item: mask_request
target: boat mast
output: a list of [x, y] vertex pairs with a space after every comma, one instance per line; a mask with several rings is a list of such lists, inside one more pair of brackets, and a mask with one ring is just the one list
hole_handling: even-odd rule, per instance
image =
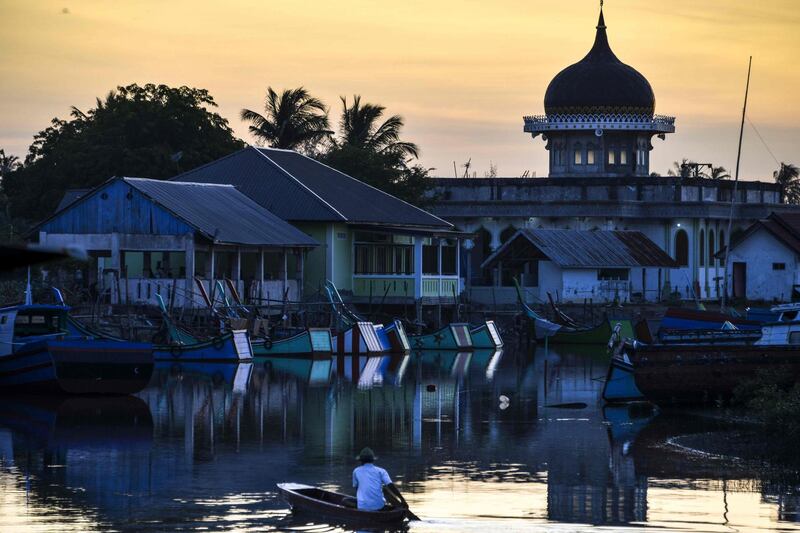
[[721, 306], [721, 311], [725, 312], [728, 289], [728, 265], [729, 253], [731, 245], [731, 232], [734, 209], [738, 187], [741, 154], [743, 135], [743, 131], [746, 114], [750, 80], [752, 61], [752, 55], [749, 59], [746, 88], [738, 144], [737, 158], [735, 170], [735, 176], [733, 190], [730, 205], [730, 209], [726, 236], [728, 240], [725, 247], [725, 252], [723, 278], [723, 290]]

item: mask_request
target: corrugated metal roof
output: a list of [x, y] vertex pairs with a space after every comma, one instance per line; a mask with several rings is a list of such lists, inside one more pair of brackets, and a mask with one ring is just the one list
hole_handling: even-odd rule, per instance
[[[800, 254], [800, 214], [789, 213], [785, 214], [780, 214], [772, 212], [766, 219], [756, 221], [731, 243], [731, 249], [734, 249], [756, 231], [761, 228], [765, 229], [794, 252]], [[725, 249], [724, 247], [715, 255], [719, 258], [725, 258]]]
[[319, 244], [308, 235], [269, 212], [230, 185], [225, 185], [183, 182], [176, 182], [139, 178], [123, 178], [124, 181], [215, 242], [220, 243], [263, 246], [315, 246]]
[[678, 264], [640, 231], [571, 230], [561, 229], [521, 229], [481, 264], [483, 269], [503, 256], [512, 242], [519, 238], [525, 238], [544, 255], [562, 268], [593, 268], [658, 267], [675, 268]]
[[452, 228], [451, 224], [429, 213], [295, 151], [250, 147], [175, 177], [171, 180], [210, 183], [222, 183], [234, 185], [243, 193], [284, 220], [299, 221], [337, 221], [357, 223], [404, 225], [437, 228]]
[[55, 211], [56, 212], [60, 211], [77, 200], [93, 189], [87, 188], [77, 188], [75, 189], [67, 189], [64, 194]]

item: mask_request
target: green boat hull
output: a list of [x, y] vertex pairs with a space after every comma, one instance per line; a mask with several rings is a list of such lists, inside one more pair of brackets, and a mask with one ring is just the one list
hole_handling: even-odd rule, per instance
[[504, 344], [495, 324], [494, 321], [489, 320], [483, 324], [470, 330], [473, 348], [477, 350], [482, 349], [492, 350], [494, 349], [501, 348]]
[[[612, 327], [607, 320], [599, 325], [592, 328], [574, 330], [566, 328], [559, 329], [554, 335], [550, 336], [546, 341], [550, 344], [574, 344], [597, 345], [604, 345], [608, 343], [612, 333]], [[544, 339], [537, 339], [537, 341], [544, 342]]]
[[332, 341], [330, 331], [325, 328], [309, 328], [309, 329], [291, 337], [272, 342], [266, 340], [252, 341], [253, 355], [257, 357], [291, 354], [332, 353]]
[[417, 350], [447, 350], [464, 351], [473, 349], [472, 339], [468, 324], [451, 324], [433, 333], [425, 335], [409, 336], [412, 349]]

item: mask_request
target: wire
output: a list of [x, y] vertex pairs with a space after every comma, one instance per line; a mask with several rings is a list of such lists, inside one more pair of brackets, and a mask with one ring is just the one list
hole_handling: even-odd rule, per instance
[[754, 124], [748, 116], [747, 120], [768, 152], [771, 156], [777, 165], [780, 167], [781, 164], [775, 156], [758, 130]]

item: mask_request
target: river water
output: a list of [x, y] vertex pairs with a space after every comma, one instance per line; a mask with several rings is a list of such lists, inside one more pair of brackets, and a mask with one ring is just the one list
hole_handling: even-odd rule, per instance
[[656, 528], [671, 531], [799, 531], [800, 478], [792, 468], [761, 464], [703, 449], [696, 443], [737, 438], [730, 425], [697, 413], [657, 413], [645, 408], [604, 408], [599, 398], [608, 359], [603, 349], [570, 348], [529, 351], [512, 347], [503, 352], [431, 352], [401, 357], [260, 360], [251, 365], [167, 365], [159, 367], [149, 387], [136, 397], [101, 399], [0, 398], [0, 532], [46, 531], [350, 531], [346, 526], [327, 524], [314, 517], [292, 515], [276, 493], [276, 482], [293, 481], [348, 492], [355, 453], [370, 445], [422, 520], [404, 526], [408, 531], [584, 531]]

